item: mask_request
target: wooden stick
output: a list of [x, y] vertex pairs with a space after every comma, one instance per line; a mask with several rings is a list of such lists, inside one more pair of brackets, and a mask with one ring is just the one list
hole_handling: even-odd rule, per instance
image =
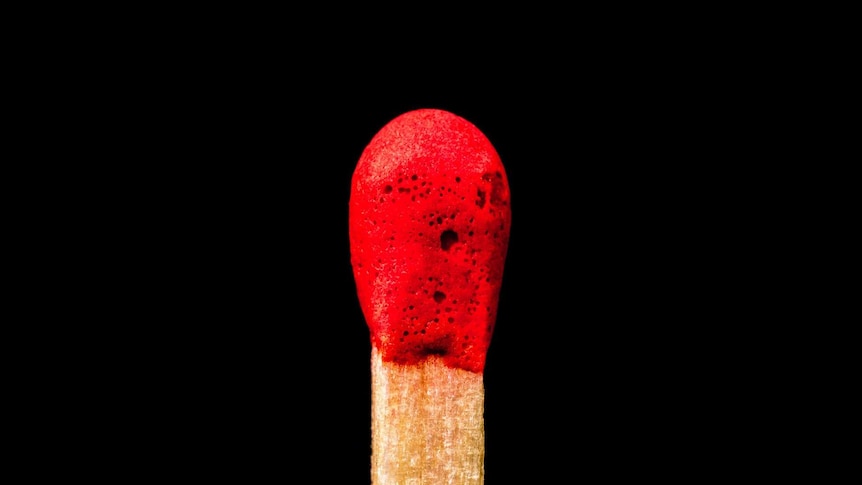
[[484, 481], [484, 390], [482, 375], [460, 369], [448, 368], [439, 357], [432, 357], [417, 365], [403, 365], [384, 362], [378, 351], [372, 350], [372, 480], [375, 485], [403, 485], [438, 484], [481, 485]]

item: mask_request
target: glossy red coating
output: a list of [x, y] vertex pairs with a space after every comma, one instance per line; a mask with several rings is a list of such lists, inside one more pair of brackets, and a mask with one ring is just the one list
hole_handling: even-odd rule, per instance
[[370, 331], [371, 340], [385, 361], [413, 365], [432, 355], [439, 355], [448, 366], [482, 374], [495, 323], [511, 224], [510, 192], [507, 176], [499, 156], [487, 137], [471, 122], [446, 110], [420, 109], [404, 113], [387, 123], [365, 147], [353, 174], [349, 207], [349, 229], [351, 260], [359, 301]]

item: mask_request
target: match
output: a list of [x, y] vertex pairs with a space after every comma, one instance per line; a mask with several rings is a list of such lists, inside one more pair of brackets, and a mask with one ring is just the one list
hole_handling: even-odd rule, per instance
[[495, 324], [511, 225], [510, 193], [507, 176], [499, 155], [486, 136], [471, 122], [446, 110], [418, 109], [401, 114], [381, 128], [362, 152], [353, 174], [349, 206], [350, 257], [358, 299], [371, 336], [371, 477], [373, 485], [482, 485], [485, 478], [484, 367]]

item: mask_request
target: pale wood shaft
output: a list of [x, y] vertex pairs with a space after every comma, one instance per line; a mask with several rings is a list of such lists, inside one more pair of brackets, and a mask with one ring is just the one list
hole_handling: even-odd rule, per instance
[[420, 365], [406, 366], [383, 361], [374, 348], [372, 354], [372, 485], [482, 485], [484, 481], [484, 387], [482, 374], [446, 367], [439, 358], [431, 357]]

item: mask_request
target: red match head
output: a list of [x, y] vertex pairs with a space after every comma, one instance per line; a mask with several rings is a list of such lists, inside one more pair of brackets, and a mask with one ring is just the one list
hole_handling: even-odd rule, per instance
[[508, 180], [498, 153], [481, 131], [467, 120], [443, 110], [421, 109], [402, 114], [385, 125], [372, 139], [363, 152], [353, 174], [349, 210], [351, 260], [360, 304], [371, 333], [372, 343], [385, 361], [413, 365], [433, 355], [440, 356], [448, 366], [483, 373], [487, 351], [494, 327], [510, 230], [511, 214]]

